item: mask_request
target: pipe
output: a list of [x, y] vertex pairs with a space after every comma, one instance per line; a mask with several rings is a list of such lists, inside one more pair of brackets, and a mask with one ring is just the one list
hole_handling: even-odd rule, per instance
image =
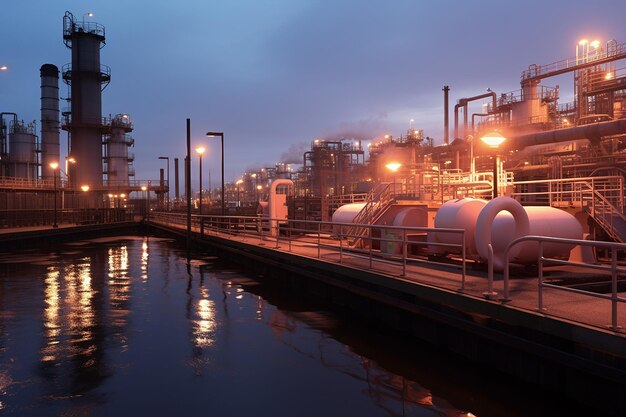
[[476, 116], [481, 117], [485, 117], [490, 115], [493, 113], [474, 113], [472, 114], [471, 123], [471, 129], [473, 134], [475, 131], [475, 118]]
[[448, 85], [444, 85], [443, 89], [444, 93], [444, 145], [449, 145], [449, 91], [450, 89]]
[[464, 100], [466, 99], [460, 99], [458, 103], [455, 105], [454, 110], [454, 139], [458, 138], [458, 111], [459, 107], [464, 106]]
[[508, 147], [516, 149], [521, 149], [527, 146], [531, 146], [544, 144], [586, 139], [593, 141], [598, 140], [602, 137], [626, 133], [626, 119], [620, 119], [612, 121], [602, 122], [587, 125], [536, 133], [513, 136], [510, 139]]
[[269, 194], [269, 207], [270, 229], [270, 234], [273, 236], [278, 236], [278, 221], [276, 220], [277, 214], [277, 206], [276, 201], [277, 190], [278, 186], [284, 185], [290, 187], [294, 187], [293, 181], [286, 179], [277, 179], [272, 182], [270, 187]]

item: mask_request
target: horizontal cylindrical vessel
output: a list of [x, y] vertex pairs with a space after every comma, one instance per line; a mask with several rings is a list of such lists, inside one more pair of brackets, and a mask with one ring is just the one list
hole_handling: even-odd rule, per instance
[[[438, 210], [434, 220], [434, 226], [437, 228], [442, 228], [465, 229], [465, 234], [466, 256], [477, 255], [475, 241], [476, 221], [482, 208], [487, 204], [486, 200], [469, 198], [460, 199], [450, 200], [443, 204]], [[462, 244], [462, 238], [459, 233], [439, 232], [430, 233], [428, 237], [429, 242], [456, 244]], [[436, 253], [442, 254], [451, 251], [443, 246], [431, 246], [430, 249]]]

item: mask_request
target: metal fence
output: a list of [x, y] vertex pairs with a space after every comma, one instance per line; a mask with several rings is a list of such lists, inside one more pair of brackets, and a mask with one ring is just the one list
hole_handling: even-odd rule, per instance
[[[476, 255], [467, 254], [465, 231], [460, 229], [447, 229], [420, 227], [404, 227], [362, 224], [356, 229], [352, 223], [333, 223], [329, 222], [264, 218], [252, 216], [224, 216], [192, 215], [191, 220], [192, 231], [204, 239], [214, 236], [288, 252], [378, 273], [396, 278], [461, 292], [471, 296], [481, 297], [496, 303], [510, 304], [514, 307], [556, 316], [595, 326], [607, 327], [599, 323], [598, 316], [612, 317], [608, 327], [616, 331], [623, 331], [619, 323], [624, 324], [624, 312], [618, 316], [618, 304], [626, 302], [618, 292], [618, 281], [625, 278], [626, 268], [619, 266], [618, 258], [626, 253], [626, 244], [586, 240], [562, 239], [537, 236], [526, 236], [511, 242], [506, 253], [506, 266], [503, 274], [497, 274], [496, 283], [501, 295], [494, 291], [493, 259], [487, 266], [488, 273], [477, 271], [467, 274], [467, 264], [478, 265]], [[545, 265], [565, 265], [578, 268], [588, 268], [611, 276], [611, 295], [556, 285], [544, 280], [543, 269]], [[539, 242], [537, 265], [538, 276], [528, 273], [515, 282], [522, 283], [523, 291], [516, 287], [515, 297], [511, 297], [508, 250], [519, 242], [528, 240]], [[612, 250], [610, 262], [571, 262], [567, 259], [547, 258], [543, 256], [541, 242], [563, 243], [593, 248], [597, 250], [608, 249]], [[548, 288], [575, 293], [590, 300], [602, 299], [611, 301], [610, 313], [604, 306], [593, 306], [601, 310], [594, 312], [595, 319], [582, 317], [576, 302], [562, 300], [558, 310], [546, 311], [544, 307], [543, 294]], [[151, 213], [152, 221], [184, 230], [187, 226], [186, 213]], [[433, 239], [433, 234], [444, 234], [448, 236], [437, 241]], [[360, 230], [356, 235], [352, 230]]]
[[[95, 208], [91, 209], [69, 209], [57, 210], [56, 215], [56, 223], [59, 225], [74, 225], [97, 224], [131, 221], [134, 217], [132, 212], [122, 208]], [[21, 210], [4, 210], [0, 211], [0, 229], [5, 228], [17, 228], [53, 225], [55, 221], [55, 215], [54, 210], [45, 209], [33, 210], [29, 209]]]

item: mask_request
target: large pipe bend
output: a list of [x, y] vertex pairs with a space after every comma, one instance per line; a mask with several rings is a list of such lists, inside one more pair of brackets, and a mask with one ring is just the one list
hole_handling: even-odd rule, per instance
[[271, 183], [269, 195], [269, 206], [270, 228], [271, 233], [274, 237], [277, 233], [277, 229], [278, 223], [276, 219], [277, 215], [277, 201], [276, 203], [277, 196], [277, 188], [280, 186], [287, 186], [293, 188], [294, 185], [292, 180], [286, 179], [276, 179]]
[[[515, 222], [515, 229], [514, 236], [510, 236], [510, 241], [529, 234], [530, 226], [529, 218], [527, 213], [523, 206], [517, 201], [509, 197], [501, 196], [492, 200], [483, 207], [478, 216], [476, 224], [475, 240], [477, 252], [484, 259], [488, 259], [489, 246], [492, 242], [492, 228], [495, 217], [502, 211], [508, 211], [512, 215]], [[493, 260], [495, 270], [502, 270], [504, 266], [504, 247], [493, 247], [494, 255]]]

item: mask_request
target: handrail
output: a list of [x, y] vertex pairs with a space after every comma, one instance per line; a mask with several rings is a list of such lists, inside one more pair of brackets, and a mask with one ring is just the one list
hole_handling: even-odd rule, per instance
[[[618, 273], [626, 273], [626, 268], [621, 268], [617, 266], [617, 250], [626, 251], [626, 244], [620, 243], [561, 238], [531, 235], [527, 235], [516, 239], [509, 243], [505, 249], [504, 256], [503, 297], [503, 301], [510, 301], [510, 273], [509, 269], [510, 259], [510, 249], [514, 246], [525, 241], [534, 241], [538, 243], [539, 247], [537, 258], [538, 272], [538, 285], [537, 289], [538, 303], [538, 310], [543, 311], [543, 288], [549, 288], [556, 289], [602, 299], [606, 299], [611, 301], [611, 323], [610, 327], [614, 330], [620, 329], [617, 323], [618, 316], [617, 305], [618, 302], [626, 303], [626, 298], [618, 297], [617, 284], [617, 279]], [[595, 269], [605, 271], [610, 271], [611, 275], [611, 295], [609, 296], [582, 290], [569, 288], [545, 283], [543, 279], [543, 270], [545, 261], [555, 264], [575, 266]], [[611, 266], [593, 264], [582, 262], [565, 261], [560, 259], [543, 257], [543, 243], [559, 243], [570, 244], [600, 248], [606, 248], [611, 250]]]
[[[442, 247], [461, 255], [460, 266], [461, 270], [460, 291], [465, 290], [467, 255], [465, 244], [465, 231], [460, 229], [375, 225], [361, 224], [368, 232], [367, 237], [348, 232], [355, 225], [351, 223], [337, 223], [311, 220], [273, 219], [267, 217], [241, 216], [199, 215], [192, 216], [192, 226], [200, 231], [202, 237], [213, 232], [217, 234], [241, 237], [245, 240], [254, 237], [275, 243], [274, 248], [279, 248], [279, 242], [287, 240], [291, 252], [293, 248], [293, 235], [305, 235], [304, 240], [313, 239], [317, 247], [317, 258], [321, 258], [321, 249], [329, 250], [339, 255], [339, 264], [347, 256], [357, 258], [368, 257], [371, 269], [375, 259], [377, 263], [391, 263], [402, 267], [402, 276], [406, 275], [408, 262], [437, 262], [423, 260], [418, 257], [410, 255], [412, 249], [422, 247], [427, 248]], [[447, 243], [431, 242], [427, 240], [419, 241], [410, 240], [411, 235], [425, 235], [436, 231], [438, 233], [450, 233], [460, 235], [457, 243]], [[186, 213], [156, 212], [150, 214], [153, 220], [186, 227]], [[371, 240], [369, 248], [363, 249], [348, 247], [344, 243], [355, 237]], [[372, 242], [378, 242], [381, 249], [377, 251], [372, 250]], [[329, 226], [335, 230], [331, 233], [323, 233]], [[372, 230], [380, 231], [379, 236], [373, 236]], [[272, 227], [278, 229], [273, 232], [267, 229]], [[388, 250], [382, 250], [384, 244]], [[288, 237], [281, 237], [281, 232]], [[265, 245], [264, 241], [258, 245]]]
[[[192, 215], [192, 226], [197, 233], [201, 224], [205, 226], [206, 234], [226, 239], [234, 239], [256, 245], [338, 263], [348, 263], [351, 267], [374, 270], [398, 279], [408, 278], [405, 282], [415, 282], [450, 289], [449, 281], [444, 277], [426, 273], [421, 269], [415, 269], [419, 261], [431, 265], [445, 265], [429, 257], [425, 259], [420, 256], [438, 247], [461, 254], [461, 292], [495, 301], [497, 294], [493, 290], [493, 281], [474, 280], [468, 289], [465, 285], [465, 267], [466, 259], [464, 230], [458, 229], [418, 228], [406, 228], [399, 226], [365, 225], [367, 232], [361, 239], [379, 242], [379, 249], [372, 244], [365, 248], [356, 248], [345, 246], [350, 234], [346, 232], [353, 224], [281, 219], [287, 223], [278, 227], [280, 232], [272, 236], [267, 228], [271, 219], [252, 216], [206, 216]], [[599, 270], [610, 271], [613, 277], [611, 296], [591, 293], [591, 296], [612, 301], [612, 326], [617, 326], [617, 304], [626, 301], [623, 297], [617, 296], [617, 274], [626, 274], [626, 268], [617, 265], [617, 257], [614, 253], [611, 266], [579, 263], [539, 257], [539, 262], [548, 262], [555, 264], [582, 266]], [[539, 239], [543, 241], [615, 248], [615, 252], [626, 249], [626, 245], [606, 242], [553, 238], [537, 236], [525, 236], [515, 241], [513, 245], [525, 240]], [[443, 244], [421, 240], [411, 239], [411, 233], [422, 234], [432, 231], [440, 232], [445, 230], [462, 236], [459, 244]], [[182, 229], [186, 228], [186, 213], [158, 212], [150, 215], [158, 222]], [[505, 298], [498, 301], [509, 301], [509, 255], [511, 245], [505, 250]], [[526, 305], [526, 297], [521, 297], [514, 307], [535, 311], [535, 307]], [[541, 297], [545, 288], [563, 288], [542, 282]], [[332, 224], [336, 228], [330, 233], [324, 231], [326, 226]], [[584, 291], [574, 289], [565, 289], [579, 294], [589, 295]], [[598, 327], [598, 323], [577, 319]], [[414, 252], [419, 247], [424, 248], [426, 252]], [[561, 317], [572, 318], [567, 313]], [[476, 282], [485, 283], [477, 286]]]

